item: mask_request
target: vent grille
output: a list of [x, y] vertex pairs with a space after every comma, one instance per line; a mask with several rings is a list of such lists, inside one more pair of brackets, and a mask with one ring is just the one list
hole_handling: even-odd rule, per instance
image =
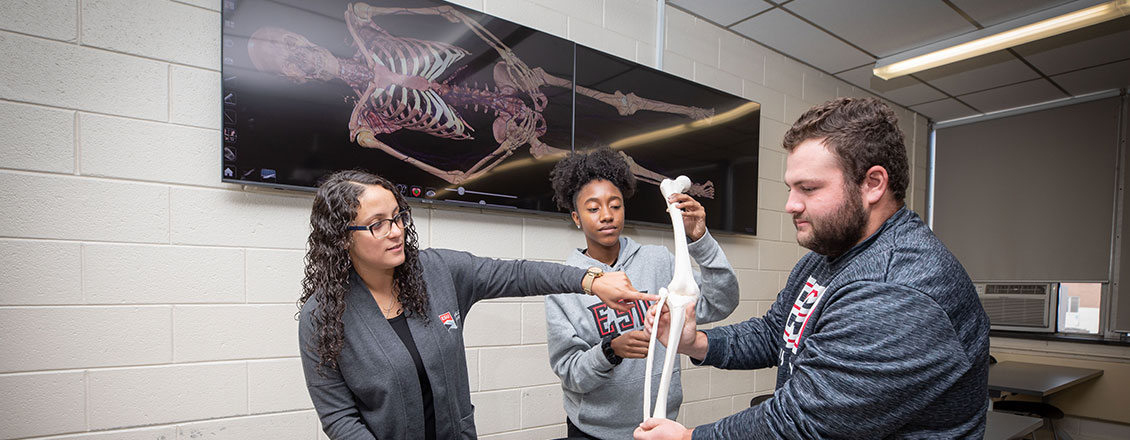
[[985, 294], [992, 294], [1027, 295], [1034, 295], [1043, 296], [1047, 294], [1048, 284], [987, 284]]
[[1047, 325], [1045, 320], [1046, 304], [1044, 299], [1012, 298], [991, 298], [982, 298], [981, 302], [993, 325], [1001, 325], [1035, 327], [1043, 327]]

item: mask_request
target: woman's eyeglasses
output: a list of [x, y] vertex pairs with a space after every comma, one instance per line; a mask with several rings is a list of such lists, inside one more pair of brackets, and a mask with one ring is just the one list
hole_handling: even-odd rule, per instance
[[411, 213], [407, 209], [402, 211], [390, 218], [378, 220], [367, 226], [347, 226], [347, 230], [354, 231], [368, 230], [375, 238], [385, 238], [391, 234], [392, 229], [391, 225], [394, 223], [402, 230], [412, 224]]

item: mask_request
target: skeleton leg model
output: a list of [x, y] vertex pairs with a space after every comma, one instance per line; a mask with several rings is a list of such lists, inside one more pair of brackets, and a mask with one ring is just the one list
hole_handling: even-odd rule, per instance
[[[660, 300], [656, 305], [658, 312], [653, 324], [648, 350], [644, 395], [644, 417], [666, 418], [667, 410], [666, 406], [670, 380], [677, 357], [677, 352], [681, 329], [685, 321], [686, 308], [699, 296], [699, 288], [694, 280], [681, 210], [675, 207], [675, 204], [668, 203], [668, 209], [674, 230], [675, 254], [673, 278], [667, 287], [660, 289]], [[653, 364], [659, 319], [664, 303], [668, 306], [670, 317], [670, 327], [661, 379], [656, 400], [654, 414], [650, 410], [651, 384]], [[676, 180], [664, 179], [660, 184], [660, 189], [665, 201], [674, 193], [685, 193], [691, 186], [691, 180], [685, 176], [679, 176]]]

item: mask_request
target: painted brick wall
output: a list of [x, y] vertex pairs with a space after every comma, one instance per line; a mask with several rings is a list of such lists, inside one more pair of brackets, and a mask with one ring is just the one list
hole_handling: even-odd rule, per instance
[[[36, 437], [98, 439], [313, 439], [323, 437], [304, 387], [297, 351], [295, 312], [310, 203], [309, 194], [247, 189], [219, 182], [219, 0], [7, 0], [0, 3], [0, 261], [0, 403], [0, 438]], [[742, 303], [727, 323], [765, 312], [803, 249], [796, 245], [784, 206], [782, 134], [805, 108], [836, 96], [861, 96], [862, 91], [673, 8], [667, 8], [664, 68], [670, 72], [762, 103], [758, 237], [718, 236], [740, 276]], [[560, 390], [547, 362], [543, 301], [531, 299], [484, 302], [475, 306], [466, 325], [470, 376], [480, 435], [495, 439], [564, 437]], [[654, 65], [656, 2], [649, 0], [467, 0], [459, 4], [561, 36], [646, 65]], [[486, 256], [559, 261], [584, 238], [564, 220], [492, 212], [423, 208], [417, 224], [425, 246], [458, 248]], [[688, 425], [711, 421], [744, 408], [751, 397], [772, 390], [774, 371], [733, 372], [691, 367], [684, 362], [685, 397], [680, 419]], [[914, 168], [909, 205], [923, 213], [926, 175], [926, 120], [899, 108]], [[643, 243], [671, 245], [670, 231], [630, 227], [626, 232]]]

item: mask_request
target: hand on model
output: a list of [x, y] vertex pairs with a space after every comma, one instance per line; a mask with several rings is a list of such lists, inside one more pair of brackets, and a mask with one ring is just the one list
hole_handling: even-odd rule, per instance
[[668, 199], [668, 203], [675, 203], [676, 208], [682, 210], [685, 231], [688, 238], [692, 241], [696, 241], [702, 237], [706, 232], [705, 211], [702, 205], [692, 197], [686, 194], [680, 193], [674, 193]]
[[[696, 327], [695, 302], [692, 302], [686, 306], [684, 311], [686, 315], [679, 342], [678, 352], [691, 355], [701, 360], [701, 357], [697, 356], [686, 350], [692, 349], [698, 335]], [[670, 310], [667, 304], [664, 304], [659, 321], [659, 325], [657, 331], [657, 339], [665, 346], [667, 345], [670, 323]], [[657, 311], [654, 305], [648, 311], [645, 322], [645, 333], [649, 339], [654, 323], [655, 315]]]
[[623, 358], [646, 358], [648, 353], [649, 337], [642, 329], [620, 334], [610, 342], [615, 354]]
[[633, 286], [624, 272], [609, 272], [595, 279], [592, 284], [592, 292], [602, 300], [609, 307], [622, 312], [627, 312], [631, 310], [633, 302], [638, 300], [653, 301], [658, 301], [658, 296], [637, 291]]
[[682, 425], [674, 421], [662, 418], [648, 418], [635, 429], [633, 436], [635, 440], [648, 440], [671, 439], [677, 440], [686, 439], [691, 439], [693, 430], [688, 430]]

